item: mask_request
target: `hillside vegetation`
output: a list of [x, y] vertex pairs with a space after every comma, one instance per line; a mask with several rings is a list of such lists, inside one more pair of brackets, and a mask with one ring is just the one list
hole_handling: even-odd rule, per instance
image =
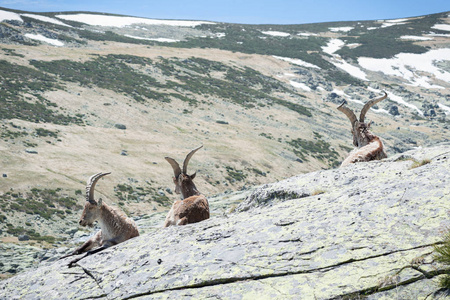
[[[50, 249], [89, 232], [76, 227], [83, 203], [85, 183], [89, 176], [100, 171], [111, 171], [112, 175], [98, 184], [97, 192], [107, 203], [119, 208], [137, 220], [164, 214], [178, 197], [173, 190], [171, 166], [163, 159], [166, 155], [180, 160], [193, 148], [204, 145], [190, 163], [190, 172], [197, 171], [196, 187], [209, 197], [228, 195], [299, 174], [337, 167], [353, 147], [348, 119], [335, 108], [346, 98], [349, 107], [358, 111], [365, 102], [386, 90], [390, 96], [367, 113], [367, 118], [373, 121], [372, 131], [383, 139], [389, 156], [417, 147], [434, 145], [449, 139], [450, 95], [450, 67], [447, 53], [450, 49], [449, 15], [444, 13], [406, 19], [293, 25], [249, 25], [206, 22], [152, 25], [143, 21], [123, 26], [105, 26], [92, 24], [79, 18], [83, 14], [77, 12], [34, 14], [0, 8], [0, 12], [16, 17], [0, 18], [0, 149], [1, 153], [0, 188], [0, 233], [1, 240], [15, 245]], [[412, 64], [419, 56], [412, 56], [408, 64], [402, 65], [395, 59], [402, 55], [422, 55], [424, 68]], [[10, 276], [22, 268], [3, 269], [0, 273]], [[232, 209], [230, 203], [212, 215]], [[378, 72], [374, 67], [385, 63], [386, 69]], [[110, 19], [124, 17], [102, 14]], [[361, 59], [371, 62], [364, 68]]]

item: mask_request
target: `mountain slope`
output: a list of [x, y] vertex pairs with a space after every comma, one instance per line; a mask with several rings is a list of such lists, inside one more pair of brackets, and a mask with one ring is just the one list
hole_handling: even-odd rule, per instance
[[[190, 171], [198, 170], [197, 187], [208, 196], [242, 190], [302, 173], [337, 167], [352, 147], [349, 121], [335, 109], [345, 98], [353, 109], [360, 109], [362, 103], [386, 90], [390, 97], [368, 112], [367, 117], [374, 122], [372, 131], [382, 137], [390, 156], [418, 146], [427, 146], [448, 140], [450, 106], [449, 91], [449, 13], [444, 13], [407, 19], [295, 25], [247, 25], [197, 21], [155, 20], [103, 14], [70, 12], [38, 14], [0, 9], [0, 75], [2, 83], [0, 93], [0, 143], [2, 174], [0, 178], [0, 231], [4, 241], [17, 241], [17, 237], [25, 235], [32, 239], [26, 243], [44, 247], [57, 246], [74, 237], [82, 203], [84, 184], [89, 176], [99, 171], [112, 171], [111, 175], [97, 186], [97, 194], [137, 219], [156, 213], [164, 213], [177, 197], [173, 192], [171, 167], [163, 158], [168, 155], [180, 159], [196, 146], [205, 145], [191, 160]], [[15, 271], [3, 270], [8, 275]]]
[[[122, 299], [144, 298], [153, 299], [196, 298], [214, 298], [237, 299], [243, 298], [300, 299], [446, 299], [448, 292], [439, 289], [437, 282], [441, 275], [450, 271], [448, 266], [437, 263], [433, 258], [433, 245], [439, 244], [443, 234], [450, 224], [448, 218], [448, 201], [450, 194], [449, 143], [434, 147], [412, 150], [383, 161], [363, 163], [332, 170], [323, 170], [300, 175], [256, 189], [235, 213], [214, 217], [199, 223], [178, 227], [156, 228], [145, 234], [81, 260], [71, 270], [67, 266], [71, 258], [43, 264], [38, 268], [0, 282], [0, 289], [5, 299], [39, 298], [54, 299], [85, 299], [89, 298]], [[429, 163], [414, 168], [414, 161], [421, 161], [425, 158], [431, 158]]]

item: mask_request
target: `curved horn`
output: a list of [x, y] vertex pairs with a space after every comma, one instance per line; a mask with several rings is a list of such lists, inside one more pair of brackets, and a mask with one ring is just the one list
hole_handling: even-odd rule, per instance
[[94, 194], [95, 186], [98, 180], [102, 177], [111, 173], [112, 172], [109, 172], [105, 173], [101, 172], [96, 174], [95, 174], [90, 177], [87, 182], [86, 191], [86, 200], [90, 202], [95, 202], [94, 198]]
[[346, 103], [346, 101], [344, 100], [341, 105], [338, 106], [337, 109], [345, 114], [349, 119], [353, 127], [355, 123], [356, 121], [357, 123], [357, 118], [353, 111], [348, 108], [349, 107], [344, 106]]
[[165, 159], [169, 162], [172, 167], [174, 172], [175, 178], [179, 178], [177, 177], [181, 174], [181, 170], [179, 165], [174, 159], [169, 157], [165, 157]]
[[197, 148], [191, 151], [186, 157], [183, 164], [183, 173], [186, 174], [187, 174], [187, 167], [189, 162], [191, 158], [195, 153], [198, 150], [204, 146], [202, 145]]
[[379, 98], [373, 99], [369, 101], [366, 103], [361, 111], [360, 116], [360, 122], [364, 122], [365, 115], [370, 108], [374, 105], [383, 100], [386, 98], [387, 98], [387, 94], [384, 90], [383, 93], [384, 91], [384, 96], [383, 96]]

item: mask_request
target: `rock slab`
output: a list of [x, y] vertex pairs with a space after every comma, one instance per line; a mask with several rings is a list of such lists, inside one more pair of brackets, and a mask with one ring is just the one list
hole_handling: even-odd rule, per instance
[[[338, 169], [319, 171], [301, 175], [258, 188], [238, 207], [235, 213], [209, 219], [200, 223], [180, 227], [158, 228], [150, 232], [82, 260], [73, 268], [66, 267], [71, 258], [50, 263], [0, 282], [0, 299], [195, 299], [216, 298], [225, 299], [449, 299], [448, 291], [439, 290], [436, 279], [450, 271], [450, 266], [440, 265], [433, 260], [433, 246], [440, 242], [444, 233], [450, 226], [450, 144], [445, 144], [431, 148], [414, 150], [383, 161], [356, 164]], [[429, 163], [412, 169], [413, 160], [418, 161], [429, 159]]]

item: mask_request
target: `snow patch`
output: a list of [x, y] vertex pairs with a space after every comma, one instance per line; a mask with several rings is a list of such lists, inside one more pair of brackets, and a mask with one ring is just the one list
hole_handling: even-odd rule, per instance
[[165, 38], [148, 38], [140, 37], [129, 35], [124, 35], [127, 37], [135, 39], [144, 40], [154, 41], [161, 42], [165, 42], [169, 43], [180, 42], [180, 40], [171, 39]]
[[444, 113], [447, 115], [450, 115], [450, 107], [447, 106], [441, 103], [438, 103], [438, 105], [443, 111], [444, 109]]
[[430, 37], [416, 36], [412, 36], [407, 35], [399, 37], [402, 39], [411, 40], [419, 40], [423, 41], [432, 40], [434, 39]]
[[[423, 116], [423, 112], [414, 105], [407, 102], [403, 100], [403, 98], [390, 92], [386, 91], [386, 92], [388, 95], [388, 99], [393, 101], [397, 103], [398, 104], [405, 106], [418, 112], [419, 114], [419, 115]], [[382, 93], [382, 91], [380, 90], [369, 87], [368, 90], [369, 90], [376, 93]]]
[[404, 18], [403, 19], [399, 19], [385, 20], [385, 22], [390, 23], [403, 23], [409, 20]]
[[332, 55], [337, 51], [341, 49], [345, 44], [344, 41], [343, 41], [339, 39], [331, 39], [326, 46], [322, 47], [322, 49], [324, 52], [329, 54]]
[[309, 92], [311, 91], [311, 87], [310, 89], [306, 84], [297, 82], [291, 80], [290, 83], [293, 87], [298, 88]]
[[330, 27], [329, 30], [333, 32], [346, 32], [350, 31], [355, 28], [353, 27]]
[[[446, 48], [441, 49], [435, 49], [425, 53], [421, 54], [402, 53], [398, 54], [393, 58], [387, 59], [381, 59], [364, 57], [360, 57], [358, 60], [359, 65], [365, 69], [377, 72], [381, 72], [387, 75], [398, 76], [403, 78], [412, 85], [428, 88], [444, 88], [440, 86], [431, 84], [431, 77], [450, 83], [450, 73], [435, 66], [434, 61], [450, 60], [450, 49]], [[420, 75], [417, 72], [425, 72], [430, 74], [430, 76]]]
[[2, 22], [8, 20], [14, 20], [23, 22], [19, 14], [7, 11], [0, 10], [0, 22]]
[[54, 24], [69, 27], [73, 27], [60, 21], [56, 19], [44, 16], [32, 14], [21, 14], [21, 16], [22, 16], [35, 19], [41, 21]]
[[182, 27], [193, 27], [198, 26], [204, 24], [216, 24], [212, 22], [200, 21], [191, 21], [169, 20], [162, 20], [152, 19], [133, 17], [111, 16], [92, 14], [75, 14], [73, 15], [57, 15], [56, 17], [61, 19], [79, 22], [94, 26], [124, 27], [129, 26], [135, 24], [158, 25], [162, 25]]
[[275, 31], [262, 31], [263, 34], [279, 37], [286, 37], [290, 36], [290, 34], [285, 32]]
[[421, 116], [423, 116], [423, 112], [414, 105], [406, 102], [407, 101], [404, 101], [402, 97], [392, 94], [394, 93], [388, 92], [387, 91], [388, 97], [389, 99], [397, 103], [412, 109], [417, 111]]
[[368, 81], [367, 76], [367, 74], [359, 68], [350, 64], [343, 59], [337, 56], [331, 60], [331, 63], [337, 67], [343, 70], [352, 76], [365, 81]]
[[431, 33], [427, 34], [427, 36], [438, 37], [450, 37], [450, 34], [438, 34], [433, 32], [429, 32]]
[[323, 51], [333, 56], [331, 63], [337, 67], [343, 70], [351, 75], [364, 81], [368, 81], [366, 73], [356, 66], [351, 65], [343, 59], [338, 55], [334, 53], [340, 49], [345, 46], [345, 42], [339, 39], [331, 39], [326, 46], [322, 47]]
[[63, 45], [65, 44], [60, 41], [55, 39], [51, 39], [44, 36], [40, 34], [25, 34], [24, 36], [31, 39], [41, 41], [50, 44], [54, 46], [65, 46]]
[[362, 45], [363, 44], [357, 43], [349, 43], [351, 44], [347, 44], [346, 46], [351, 49], [357, 48], [358, 47]]
[[310, 68], [321, 69], [321, 68], [315, 65], [304, 61], [300, 59], [284, 58], [286, 57], [273, 56], [274, 58], [294, 64], [301, 66]]
[[381, 28], [385, 28], [397, 25], [404, 25], [409, 23], [405, 22], [403, 22], [407, 20], [408, 19], [399, 19], [395, 20], [388, 20], [384, 22], [381, 26]]
[[438, 24], [434, 25], [433, 27], [430, 28], [435, 29], [446, 31], [450, 31], [450, 25], [448, 24]]
[[296, 34], [299, 36], [303, 36], [307, 37], [312, 36], [318, 36], [318, 34], [312, 33], [300, 33]]

